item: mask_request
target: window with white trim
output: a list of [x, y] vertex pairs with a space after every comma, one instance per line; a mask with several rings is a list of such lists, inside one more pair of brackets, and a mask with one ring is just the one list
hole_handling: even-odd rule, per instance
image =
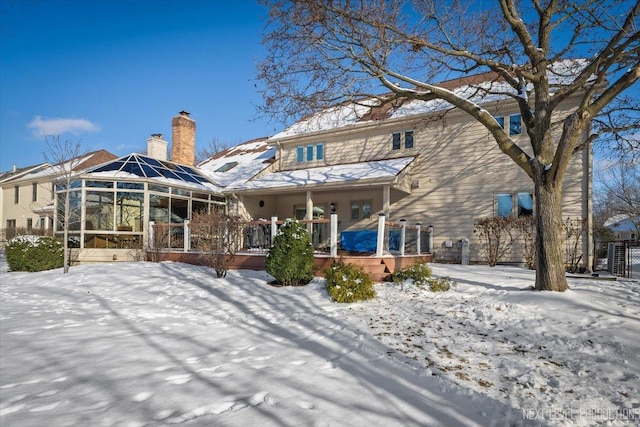
[[355, 200], [351, 202], [351, 219], [354, 220], [367, 219], [371, 218], [372, 204], [372, 200]]
[[[498, 122], [501, 127], [509, 132], [509, 135], [518, 135], [522, 133], [522, 121], [521, 114], [513, 114], [505, 117], [501, 116], [494, 116], [494, 119]], [[507, 124], [508, 128], [504, 126]], [[506, 120], [508, 117], [508, 121]]]
[[392, 150], [399, 150], [402, 148], [402, 144], [404, 141], [404, 149], [412, 149], [414, 146], [414, 130], [407, 130], [403, 132], [396, 132], [392, 134]]
[[533, 194], [526, 192], [519, 192], [517, 193], [497, 193], [495, 200], [496, 216], [503, 217], [515, 216], [520, 217], [533, 216]]
[[317, 143], [304, 146], [300, 146], [296, 147], [296, 163], [319, 161], [324, 159], [324, 143]]

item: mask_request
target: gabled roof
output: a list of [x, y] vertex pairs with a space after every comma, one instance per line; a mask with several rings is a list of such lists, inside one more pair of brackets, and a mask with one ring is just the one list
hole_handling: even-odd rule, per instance
[[198, 165], [198, 169], [215, 183], [223, 187], [227, 187], [233, 185], [238, 185], [249, 180], [270, 165], [274, 161], [276, 151], [275, 147], [269, 146], [266, 137], [251, 140], [228, 149], [219, 153]]
[[241, 191], [268, 190], [279, 190], [298, 189], [302, 187], [320, 186], [327, 188], [337, 185], [358, 185], [392, 183], [398, 175], [402, 173], [415, 158], [411, 156], [393, 159], [354, 163], [293, 170], [270, 173], [252, 180], [227, 187], [225, 190]]
[[164, 161], [136, 153], [133, 153], [89, 169], [82, 174], [85, 175], [90, 175], [103, 178], [107, 177], [119, 179], [144, 178], [167, 185], [176, 185], [206, 191], [220, 192], [220, 188], [199, 172], [197, 168], [168, 161]]
[[19, 178], [20, 177], [29, 173], [31, 173], [46, 167], [50, 164], [46, 163], [41, 163], [36, 165], [26, 166], [28, 167], [17, 168], [14, 170], [4, 172], [0, 172], [0, 183], [4, 183], [4, 182]]
[[101, 164], [105, 162], [116, 158], [115, 155], [103, 149], [100, 149], [54, 165], [47, 163], [43, 163], [32, 168], [26, 173], [9, 178], [17, 182], [38, 180], [44, 178], [53, 179], [70, 169], [74, 172], [80, 172], [93, 166]]
[[[372, 98], [344, 102], [338, 105], [330, 107], [302, 119], [269, 139], [274, 140], [352, 126], [358, 123], [371, 122], [387, 119], [402, 118], [420, 114], [434, 113], [454, 107], [447, 102], [440, 99], [426, 101], [411, 99], [395, 99], [391, 102], [381, 103], [379, 99]], [[496, 72], [486, 72], [441, 82], [436, 85], [480, 105], [492, 102], [510, 99], [514, 96], [519, 96], [513, 87], [508, 84]], [[587, 64], [587, 60], [581, 59], [569, 59], [553, 63], [548, 70], [549, 82], [552, 87], [568, 84], [578, 76]], [[379, 98], [385, 98], [384, 94]]]
[[[635, 225], [630, 216], [626, 214], [619, 214], [609, 218], [604, 222], [603, 226], [610, 229], [614, 231], [635, 231], [636, 229]], [[636, 219], [640, 221], [640, 218]]]

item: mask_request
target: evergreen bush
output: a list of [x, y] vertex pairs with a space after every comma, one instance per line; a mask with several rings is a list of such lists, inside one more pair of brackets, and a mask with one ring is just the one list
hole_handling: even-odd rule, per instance
[[49, 236], [22, 235], [15, 237], [8, 242], [5, 249], [5, 254], [7, 262], [11, 271], [27, 271], [32, 272], [48, 270], [62, 267], [64, 251], [62, 243], [53, 237]]
[[287, 219], [275, 237], [265, 261], [266, 271], [275, 278], [278, 284], [282, 286], [298, 286], [307, 284], [313, 277], [314, 260], [312, 243], [305, 227], [298, 220]]
[[441, 292], [449, 290], [456, 285], [449, 277], [438, 278], [432, 277], [432, 271], [426, 263], [416, 263], [416, 264], [401, 270], [394, 272], [391, 277], [394, 283], [401, 283], [407, 280], [411, 279], [417, 287], [422, 288], [428, 287], [432, 292]]
[[426, 263], [420, 262], [401, 270], [394, 272], [391, 277], [394, 283], [401, 283], [411, 278], [416, 286], [424, 286], [428, 285], [428, 282], [432, 275], [432, 271]]
[[350, 264], [346, 264], [339, 262], [325, 270], [326, 284], [326, 288], [332, 300], [341, 303], [348, 303], [367, 300], [371, 299], [375, 297], [375, 292], [372, 280], [362, 267]]

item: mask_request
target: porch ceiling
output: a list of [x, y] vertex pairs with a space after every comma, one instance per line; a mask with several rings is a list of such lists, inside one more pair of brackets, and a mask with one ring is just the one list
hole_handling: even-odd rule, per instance
[[270, 194], [287, 192], [303, 189], [307, 190], [320, 189], [325, 190], [333, 188], [345, 189], [366, 186], [389, 185], [401, 191], [407, 192], [405, 176], [415, 157], [404, 157], [394, 159], [327, 166], [286, 171], [271, 173], [243, 183], [225, 188], [225, 192], [244, 194], [258, 193], [263, 194]]

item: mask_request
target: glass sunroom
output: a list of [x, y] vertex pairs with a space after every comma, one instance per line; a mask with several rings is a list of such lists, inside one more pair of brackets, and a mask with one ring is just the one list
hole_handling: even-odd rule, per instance
[[[133, 256], [118, 258], [116, 250], [141, 250], [147, 246], [149, 222], [178, 224], [190, 219], [194, 212], [225, 209], [225, 198], [218, 187], [195, 168], [138, 154], [131, 154], [90, 169], [72, 178], [69, 183], [69, 245], [79, 251], [75, 261], [80, 262], [125, 259]], [[59, 236], [63, 233], [64, 222], [66, 182], [58, 181], [55, 186], [55, 231]]]

